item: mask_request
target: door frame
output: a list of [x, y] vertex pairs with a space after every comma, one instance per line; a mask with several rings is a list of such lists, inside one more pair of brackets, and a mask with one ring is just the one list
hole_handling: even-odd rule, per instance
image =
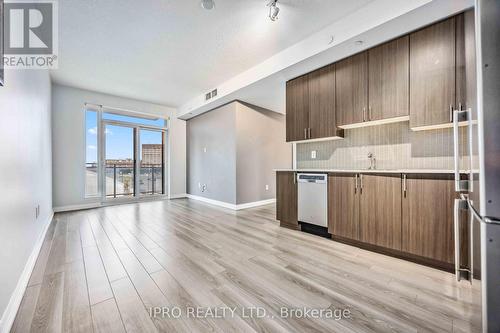
[[[102, 114], [103, 110], [99, 110], [97, 118], [99, 135], [98, 140], [99, 151], [98, 158], [98, 185], [101, 203], [126, 203], [151, 200], [160, 198], [161, 199], [168, 198], [168, 181], [166, 181], [168, 174], [166, 165], [166, 161], [168, 150], [168, 126], [161, 127], [151, 126], [115, 120], [103, 119]], [[106, 194], [106, 132], [105, 134], [106, 125], [127, 127], [133, 129], [134, 145], [134, 191], [133, 195], [126, 197], [108, 198]], [[162, 177], [163, 187], [162, 194], [155, 194], [142, 196], [140, 192], [140, 159], [138, 155], [140, 146], [140, 133], [141, 129], [160, 132], [162, 133], [163, 154]]]

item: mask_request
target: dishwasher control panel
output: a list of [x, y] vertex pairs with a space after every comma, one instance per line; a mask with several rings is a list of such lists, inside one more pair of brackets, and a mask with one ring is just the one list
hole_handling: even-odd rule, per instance
[[327, 181], [327, 175], [323, 174], [300, 174], [300, 172], [297, 176], [298, 183], [299, 182], [305, 182], [322, 183], [326, 183]]

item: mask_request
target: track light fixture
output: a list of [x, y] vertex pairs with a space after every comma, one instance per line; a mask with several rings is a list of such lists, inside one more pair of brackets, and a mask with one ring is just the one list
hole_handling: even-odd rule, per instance
[[214, 0], [201, 0], [201, 4], [200, 2], [201, 7], [207, 10], [213, 10], [211, 9], [215, 8], [215, 4]]
[[269, 7], [269, 17], [271, 21], [275, 21], [278, 19], [278, 15], [280, 10], [277, 6], [277, 4], [278, 0], [271, 0], [268, 4], [267, 6]]

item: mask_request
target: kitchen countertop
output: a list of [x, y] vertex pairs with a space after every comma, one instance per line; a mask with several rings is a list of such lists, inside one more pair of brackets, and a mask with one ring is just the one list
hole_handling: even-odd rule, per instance
[[[315, 173], [364, 173], [362, 174], [371, 173], [396, 173], [419, 174], [453, 174], [455, 170], [425, 169], [395, 169], [389, 170], [385, 169], [377, 169], [373, 170], [363, 169], [274, 169], [275, 172], [284, 171], [290, 172]], [[466, 173], [466, 171], [461, 170], [460, 173]]]

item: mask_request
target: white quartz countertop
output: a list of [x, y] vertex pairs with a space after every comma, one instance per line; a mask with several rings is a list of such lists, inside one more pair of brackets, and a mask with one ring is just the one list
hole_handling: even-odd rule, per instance
[[[288, 172], [317, 173], [361, 173], [365, 174], [370, 173], [392, 173], [425, 174], [450, 174], [454, 173], [454, 170], [430, 169], [390, 169], [392, 170], [384, 169], [377, 169], [373, 170], [363, 169], [273, 169], [277, 172], [284, 171]], [[465, 173], [465, 171], [461, 171], [461, 173]]]

